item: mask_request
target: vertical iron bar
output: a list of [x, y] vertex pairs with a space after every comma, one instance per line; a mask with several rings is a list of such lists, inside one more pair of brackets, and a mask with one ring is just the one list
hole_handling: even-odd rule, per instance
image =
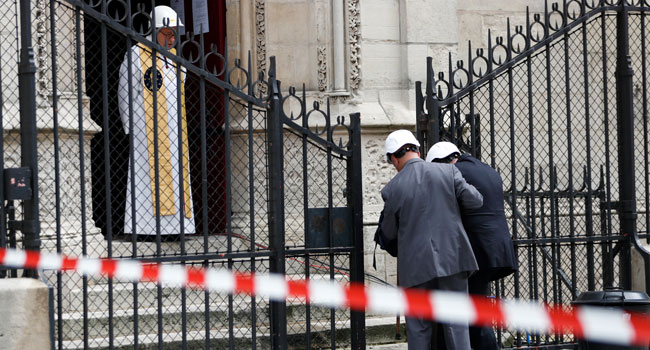
[[[477, 145], [477, 127], [476, 123], [478, 119], [475, 114], [474, 98], [474, 94], [475, 90], [473, 88], [469, 94], [469, 111], [470, 133], [470, 147], [472, 156], [480, 158], [477, 154], [477, 147], [480, 145]], [[468, 80], [467, 85], [469, 86], [473, 81], [473, 66], [472, 62], [471, 41], [468, 41]]]
[[[275, 71], [275, 57], [270, 57], [271, 67], [269, 77], [270, 77], [271, 99], [268, 112], [268, 120], [267, 137], [269, 156], [269, 228], [271, 250], [273, 255], [270, 261], [270, 273], [285, 274], [285, 234], [284, 211], [283, 136], [282, 132], [283, 118], [280, 93], [280, 82], [276, 80]], [[270, 305], [271, 315], [271, 345], [274, 350], [284, 349], [287, 347], [286, 336], [286, 302], [272, 301]]]
[[[327, 149], [327, 180], [328, 188], [327, 192], [328, 204], [328, 223], [327, 228], [329, 247], [334, 247], [333, 230], [333, 197], [332, 158], [332, 149], [333, 139], [331, 121], [330, 107], [328, 102], [327, 109], [326, 128], [328, 144]], [[331, 350], [335, 350], [336, 336], [336, 310], [333, 308], [330, 309], [330, 346]], [[334, 254], [331, 250], [329, 253], [329, 263], [330, 279], [335, 281], [335, 261]], [[303, 88], [303, 104], [305, 100], [304, 91]]]
[[617, 14], [617, 49], [616, 82], [618, 151], [619, 181], [619, 195], [620, 205], [619, 210], [621, 234], [625, 237], [619, 258], [620, 268], [620, 283], [623, 288], [628, 289], [632, 288], [631, 257], [631, 249], [633, 241], [637, 236], [637, 223], [634, 154], [634, 145], [633, 72], [629, 50], [628, 11], [626, 3], [622, 2], [621, 7]]
[[[570, 64], [569, 55], [569, 36], [567, 32], [564, 34], [565, 86], [565, 91], [567, 135], [567, 156], [568, 176], [569, 214], [569, 237], [575, 237], [575, 194], [573, 174], [573, 148], [571, 102], [571, 86], [569, 64]], [[577, 279], [576, 272], [576, 244], [572, 241], [570, 244], [572, 286], [576, 286]], [[561, 299], [561, 294], [562, 284], [557, 284], [560, 289], [559, 296]], [[562, 261], [558, 251], [558, 263]], [[570, 292], [575, 296], [575, 289]], [[560, 246], [556, 248], [560, 251]]]
[[[458, 113], [460, 102], [453, 102], [446, 106], [449, 113], [450, 124], [448, 132], [450, 136], [449, 142], [456, 144], [456, 137], [457, 135], [456, 130], [458, 129], [456, 121], [456, 117]], [[444, 121], [441, 120], [442, 124], [444, 129]], [[445, 133], [443, 128], [442, 134], [444, 135]], [[444, 116], [441, 112], [441, 118]]]
[[[525, 186], [520, 194], [524, 196], [525, 200], [526, 214], [526, 220], [525, 224], [527, 227], [527, 239], [535, 239], [531, 224], [531, 218], [533, 214], [531, 211], [531, 200], [534, 200], [531, 195], [534, 184], [530, 184], [530, 171], [527, 166], [524, 171], [525, 181]], [[537, 266], [537, 244], [533, 242], [528, 246], [528, 255], [529, 259], [528, 263], [529, 267], [529, 274], [531, 277], [528, 281], [529, 286], [528, 299], [532, 300], [536, 300], [536, 292], [537, 280], [536, 276]]]
[[[509, 102], [508, 100], [509, 110], [510, 148], [511, 168], [511, 202], [513, 209], [513, 213], [515, 212], [517, 200], [517, 179], [515, 145], [515, 125], [514, 116], [513, 83], [512, 69], [511, 67], [507, 70], [508, 78], [508, 94]], [[513, 236], [514, 240], [519, 238], [517, 220], [513, 220], [512, 224]], [[518, 293], [515, 297], [519, 297]]]
[[[203, 254], [209, 253], [209, 243], [208, 239], [209, 235], [208, 210], [208, 198], [207, 159], [207, 136], [206, 85], [205, 76], [202, 74], [199, 75], [200, 126], [201, 158], [201, 193], [202, 209], [203, 241]], [[207, 289], [204, 294], [205, 300], [204, 310], [205, 328], [205, 334], [204, 349], [210, 349], [210, 294]], [[201, 68], [205, 69], [206, 63], [204, 48], [204, 34], [201, 24], [200, 29], [200, 60]], [[233, 316], [232, 307], [232, 295], [229, 295], [229, 310], [228, 315], [230, 323], [230, 334], [233, 328], [232, 321]], [[203, 265], [208, 266], [209, 261], [205, 260]], [[231, 259], [227, 266], [232, 269]]]
[[[546, 44], [546, 80], [547, 102], [548, 144], [549, 142], [549, 162], [548, 166], [549, 178], [549, 187], [550, 223], [550, 237], [556, 238], [558, 234], [557, 218], [555, 217], [557, 200], [555, 196], [557, 188], [556, 184], [554, 159], [553, 128], [552, 88], [551, 81], [551, 63], [550, 59], [551, 49], [550, 43]], [[551, 280], [553, 295], [553, 303], [557, 302], [557, 278], [553, 269]], [[545, 37], [549, 36], [549, 20], [547, 15], [544, 24]], [[555, 249], [551, 249], [551, 259], [552, 269], [557, 263], [555, 253]], [[545, 14], [548, 13], [548, 4], [545, 0]]]
[[50, 348], [51, 350], [55, 350], [55, 328], [54, 305], [54, 287], [46, 281], [48, 289], [48, 310], [49, 318], [48, 316], [50, 332], [49, 330]]
[[[56, 43], [55, 2], [50, 0], [50, 32], [52, 75], [52, 89], [53, 99], [52, 103], [53, 123], [54, 147], [55, 182], [55, 215], [56, 235], [58, 241], [61, 236], [61, 201], [60, 178], [59, 142], [58, 99], [57, 70], [57, 57]], [[82, 236], [85, 226], [85, 208], [83, 207], [84, 197], [82, 197]], [[80, 159], [81, 162], [80, 171], [83, 175], [83, 159]], [[53, 293], [51, 285], [48, 290]], [[83, 156], [81, 149], [79, 154]], [[51, 300], [53, 302], [53, 294]]]
[[432, 66], [432, 57], [427, 57], [427, 72], [426, 95], [427, 123], [427, 134], [428, 148], [440, 140], [440, 108], [439, 101], [437, 97], [434, 72]]
[[[606, 184], [605, 189], [606, 191], [604, 201], [606, 205], [602, 210], [606, 210], [606, 231], [604, 235], [608, 236], [612, 236], [612, 213], [610, 204], [611, 202], [611, 177], [610, 166], [611, 162], [610, 149], [609, 116], [609, 99], [607, 53], [607, 35], [606, 33], [607, 17], [603, 11], [601, 18], [601, 32], [602, 48], [603, 94], [604, 98], [603, 105], [603, 113], [605, 140], [605, 174]], [[614, 286], [614, 258], [612, 255], [612, 241], [606, 241], [603, 245], [603, 287]]]
[[[587, 23], [585, 22], [582, 26], [583, 58], [583, 62], [585, 111], [586, 152], [586, 172], [582, 178], [586, 183], [587, 193], [585, 199], [585, 204], [586, 208], [585, 213], [586, 237], [593, 237], [593, 211], [591, 171], [592, 171], [591, 156], [590, 108], [589, 89], [589, 77], [587, 35]], [[595, 290], [595, 268], [594, 243], [591, 241], [586, 243], [587, 255], [587, 278], [588, 290]], [[577, 297], [576, 293], [574, 293], [573, 297]], [[583, 7], [583, 14], [585, 10]]]
[[[84, 121], [83, 98], [82, 84], [83, 84], [82, 76], [81, 41], [81, 12], [79, 7], [75, 8], [75, 34], [76, 56], [77, 99], [77, 106], [79, 137], [81, 175], [80, 179], [82, 202], [81, 200], [82, 218], [82, 255], [86, 256], [87, 234], [86, 228], [85, 175], [85, 165], [84, 130], [83, 125]], [[62, 304], [63, 300], [62, 291], [63, 286], [62, 279], [62, 272], [57, 272], [57, 312], [58, 332], [57, 336], [59, 349], [63, 348], [63, 334], [62, 330], [63, 326], [63, 313]], [[84, 348], [88, 348], [88, 306], [87, 291], [88, 285], [86, 276], [82, 276], [82, 286], [83, 294], [82, 298], [83, 308], [83, 338]], [[57, 236], [57, 253], [61, 253], [62, 249], [61, 245], [62, 241], [61, 237]]]
[[[15, 204], [13, 200], [9, 200], [6, 205], [7, 211], [8, 221], [10, 222], [15, 220]], [[9, 232], [9, 247], [15, 249], [17, 248], [16, 231], [12, 228]], [[10, 278], [18, 278], [17, 269], [10, 269]]]
[[[154, 158], [154, 190], [156, 199], [154, 204], [155, 210], [156, 232], [156, 256], [162, 256], [162, 248], [160, 202], [160, 158], [158, 126], [159, 121], [158, 104], [158, 80], [157, 69], [158, 51], [157, 46], [160, 46], [157, 39], [158, 31], [156, 19], [155, 2], [151, 0], [151, 23], [150, 27], [154, 44], [151, 49], [152, 71], [151, 75], [153, 99], [153, 130]], [[163, 350], [163, 328], [162, 324], [163, 320], [162, 286], [158, 283], [156, 287], [157, 315], [157, 346], [158, 350]], [[163, 104], [167, 101], [163, 99]]]
[[[102, 73], [102, 100], [103, 116], [104, 148], [104, 158], [106, 209], [107, 241], [108, 258], [112, 258], [112, 216], [111, 185], [110, 181], [111, 177], [110, 144], [109, 110], [108, 85], [108, 63], [107, 57], [108, 53], [107, 42], [107, 30], [105, 21], [101, 21], [101, 51]], [[109, 277], [108, 282], [108, 325], [109, 349], [113, 350], [114, 344], [114, 338], [113, 334], [114, 330], [113, 317], [113, 280]], [[106, 0], [102, 0], [102, 13], [107, 14], [107, 5]]]
[[[50, 0], [50, 40], [52, 72], [52, 106], [53, 128], [54, 156], [55, 178], [55, 216], [56, 234], [59, 238], [61, 234], [61, 201], [60, 178], [59, 130], [58, 111], [58, 95], [57, 72], [57, 61], [56, 39], [55, 8], [55, 2]], [[84, 171], [82, 167], [80, 171]]]
[[[227, 245], [226, 249], [228, 253], [232, 252], [232, 237], [229, 210], [226, 209], [228, 218], [226, 223], [227, 227], [226, 237]], [[229, 319], [229, 350], [235, 350], [234, 318], [235, 317]], [[225, 114], [224, 134], [228, 135], [230, 130], [228, 120], [228, 102], [227, 98], [224, 98], [225, 104], [224, 108]], [[228, 298], [229, 303], [228, 306], [230, 314], [234, 315], [234, 297], [230, 294]], [[233, 268], [233, 261], [230, 257], [228, 260], [228, 267], [231, 271]], [[229, 185], [226, 185], [226, 191], [228, 192], [226, 202], [230, 201]], [[226, 73], [226, 81], [230, 81], [229, 73]], [[226, 156], [227, 158], [226, 163], [228, 167], [228, 150], [226, 151]], [[228, 141], [225, 141], [226, 148]], [[240, 81], [238, 77], [238, 87]], [[228, 62], [227, 56], [225, 62]], [[227, 203], [227, 208], [230, 206]], [[229, 179], [225, 180], [229, 182]]]
[[[248, 128], [248, 161], [249, 193], [249, 217], [250, 243], [249, 250], [253, 253], [256, 249], [256, 241], [255, 218], [256, 214], [255, 205], [255, 187], [254, 180], [255, 176], [254, 167], [254, 151], [253, 147], [254, 141], [254, 136], [253, 131], [255, 128], [253, 116], [253, 103], [249, 102], [247, 106]], [[251, 346], [252, 350], [257, 349], [257, 305], [255, 296], [251, 296], [251, 336], [252, 342]], [[251, 55], [250, 50], [248, 53], [248, 72], [247, 76], [248, 84], [248, 92], [249, 96], [255, 96], [251, 74], [252, 70]], [[251, 256], [251, 271], [256, 272], [255, 258]]]
[[[307, 143], [307, 134], [302, 132], [302, 168], [303, 172], [302, 176], [303, 178], [303, 200], [304, 220], [306, 229], [310, 225], [308, 217], [309, 199], [309, 194], [308, 159], [307, 154], [308, 150]], [[311, 349], [311, 309], [310, 304], [305, 304], [306, 314], [305, 316], [306, 320], [305, 344], [306, 349]], [[308, 251], [305, 257], [305, 276], [309, 276], [310, 260], [310, 255]], [[302, 118], [302, 126], [305, 130], [309, 130], [309, 128], [307, 116]], [[305, 247], [311, 247], [310, 236], [311, 235], [305, 234]]]
[[[6, 214], [4, 186], [0, 186], [0, 247], [7, 248], [7, 219]], [[4, 184], [4, 118], [3, 109], [0, 107], [0, 171], [0, 184]], [[0, 106], [4, 106], [2, 84], [0, 84]], [[0, 278], [6, 278], [8, 270], [0, 270]], [[0, 59], [0, 83], [2, 80], [2, 63]], [[1, 45], [0, 48], [0, 57], [2, 57], [3, 50]]]
[[[546, 219], [547, 215], [546, 210], [546, 196], [542, 195], [540, 199], [540, 225], [541, 235], [544, 239], [548, 237], [547, 232], [547, 226]], [[542, 301], [547, 304], [552, 304], [549, 300], [548, 275], [548, 269], [546, 268], [546, 264], [544, 264], [542, 270], [542, 292], [543, 294]], [[551, 341], [551, 334], [547, 333], [545, 337], [545, 342], [548, 343]], [[541, 167], [540, 170], [540, 181], [542, 181], [541, 172]]]
[[416, 137], [420, 143], [423, 149], [421, 151], [422, 157], [426, 157], [426, 151], [429, 146], [426, 146], [429, 144], [426, 138], [427, 125], [426, 118], [424, 114], [424, 102], [425, 100], [421, 90], [422, 86], [421, 81], [415, 81], [415, 95], [416, 127]]
[[[228, 253], [232, 252], [231, 211], [230, 213], [231, 203], [230, 180], [230, 151], [229, 146], [230, 138], [229, 115], [229, 105], [228, 92], [226, 89], [224, 100], [224, 110], [225, 114], [224, 125], [225, 142], [226, 182], [226, 229], [227, 251]], [[234, 295], [228, 295], [228, 305], [229, 315], [233, 315], [229, 319], [229, 350], [235, 350], [234, 318]], [[233, 262], [232, 258], [228, 258], [228, 267], [231, 271], [233, 268]], [[225, 56], [225, 64], [227, 67], [228, 58], [227, 54], [228, 50], [226, 49]], [[230, 81], [229, 73], [225, 73], [225, 77], [226, 81]], [[252, 259], [251, 270], [254, 266], [254, 259]], [[207, 69], [207, 62], [205, 62], [204, 69]], [[247, 74], [247, 80], [251, 76]], [[238, 88], [239, 86], [239, 78], [238, 79]], [[250, 340], [254, 343], [254, 339]], [[226, 48], [229, 46], [226, 44]], [[202, 43], [201, 47], [204, 47]]]
[[[190, 178], [189, 169], [185, 169], [183, 158], [185, 157], [184, 152], [188, 152], [187, 156], [189, 166], [189, 150], [183, 150], [184, 134], [189, 132], [187, 122], [184, 123], [183, 111], [186, 103], [185, 96], [181, 91], [185, 91], [184, 87], [186, 75], [180, 62], [175, 61], [176, 73], [176, 95], [177, 102], [176, 106], [177, 122], [178, 154], [179, 182], [179, 196], [180, 246], [180, 252], [181, 256], [186, 256], [185, 217], [186, 208], [185, 205], [185, 172], [188, 172], [187, 177]], [[187, 292], [186, 288], [181, 288], [181, 319], [182, 341], [181, 346], [183, 350], [187, 350]], [[182, 56], [180, 42], [180, 36], [178, 28], [174, 31], [176, 55]], [[190, 202], [190, 212], [192, 212], [192, 207]], [[182, 130], [184, 125], [187, 130]], [[183, 260], [182, 264], [187, 265]], [[179, 22], [177, 17], [177, 24]]]
[[[56, 230], [57, 244], [61, 242], [61, 222], [60, 218], [61, 214], [60, 199], [60, 166], [59, 161], [58, 108], [57, 64], [56, 55], [57, 57], [56, 44], [55, 2], [50, 0], [50, 33], [51, 51], [52, 73], [52, 83], [53, 103], [52, 101], [54, 143], [55, 183], [56, 208], [55, 210]], [[51, 337], [52, 342], [51, 347], [54, 348], [54, 314], [53, 305], [50, 305], [51, 315]], [[85, 197], [81, 197], [82, 207], [82, 236], [85, 231], [85, 212], [84, 201]], [[80, 178], [83, 180], [84, 162], [82, 157], [80, 160]], [[50, 303], [54, 303], [53, 287], [49, 286]], [[80, 148], [80, 156], [83, 157], [83, 148]], [[57, 283], [60, 279], [60, 273], [57, 272]], [[61, 290], [57, 288], [57, 294], [60, 294]], [[79, 127], [80, 133], [82, 133], [83, 128]], [[78, 85], [78, 92], [80, 89], [80, 85]], [[83, 142], [79, 145], [83, 147]]]
[[[229, 107], [229, 99], [228, 90], [225, 90], [224, 105], [225, 118], [224, 120], [225, 148], [226, 176], [225, 174], [226, 190], [226, 226], [227, 252], [232, 253], [232, 237], [231, 214], [231, 195], [230, 160], [230, 130]], [[235, 349], [234, 327], [230, 327], [229, 345], [231, 350]], [[233, 311], [234, 304], [232, 295], [229, 298], [229, 310]], [[232, 259], [230, 257], [228, 260], [229, 269], [232, 269], [233, 263]], [[251, 259], [252, 263], [250, 268], [254, 270], [254, 259]], [[250, 74], [246, 74], [247, 80], [250, 83]], [[228, 50], [226, 50], [225, 62], [228, 62], [227, 54]], [[230, 81], [228, 74], [226, 74], [226, 81]]]
[[[36, 93], [35, 78], [36, 68], [34, 60], [34, 51], [32, 46], [31, 13], [31, 0], [20, 0], [20, 21], [21, 41], [19, 71], [19, 98], [21, 133], [21, 166], [31, 168], [31, 177], [32, 197], [22, 202], [23, 208], [23, 222], [22, 227], [24, 248], [30, 250], [40, 250], [41, 244], [40, 240], [38, 168], [37, 130], [36, 115]], [[38, 278], [38, 273], [34, 270], [24, 270], [23, 277]]]
[[[642, 69], [642, 111], [644, 145], [644, 170], [645, 206], [644, 210], [645, 214], [645, 226], [646, 234], [650, 233], [650, 213], [648, 212], [650, 209], [650, 166], [648, 142], [650, 142], [648, 134], [648, 122], [647, 85], [647, 70], [646, 66], [647, 62], [646, 57], [646, 26], [645, 24], [646, 12], [642, 10], [641, 15], [641, 57], [642, 61], [641, 65]], [[648, 236], [645, 242], [650, 244], [650, 236]], [[647, 284], [650, 281], [646, 281]]]
[[[488, 84], [489, 94], [489, 102], [490, 144], [490, 163], [491, 167], [496, 169], [496, 161], [495, 128], [494, 96], [494, 78], [489, 80]], [[491, 37], [491, 33], [492, 32], [488, 31], [488, 57], [487, 72], [491, 72], [493, 68], [492, 67], [492, 62]], [[515, 283], [517, 283], [517, 278], [515, 278]]]
[[[135, 207], [136, 200], [135, 181], [136, 183], [135, 172], [134, 115], [134, 98], [132, 89], [133, 79], [133, 61], [132, 50], [133, 42], [130, 35], [126, 37], [127, 49], [125, 57], [127, 61], [128, 106], [129, 122], [129, 172], [131, 188], [130, 187], [131, 203], [131, 226], [132, 230], [131, 235], [132, 258], [137, 259], [137, 233], [136, 205]], [[133, 346], [134, 350], [139, 349], [139, 315], [138, 311], [139, 301], [139, 297], [138, 282], [132, 283], [133, 293]], [[133, 28], [131, 9], [131, 1], [129, 0], [127, 7], [127, 28]], [[138, 50], [144, 50], [141, 46]]]
[[[515, 145], [515, 121], [514, 100], [513, 77], [513, 68], [509, 67], [507, 71], [508, 79], [508, 95], [510, 139], [511, 175], [511, 204], [514, 217], [517, 210], [517, 180]], [[506, 61], [511, 60], [511, 47], [509, 18], [507, 21], [507, 54]], [[514, 240], [518, 238], [518, 226], [517, 221], [515, 218], [512, 223], [512, 232]], [[516, 337], [516, 344], [521, 345], [521, 332], [517, 330]], [[520, 296], [519, 284], [515, 284], [515, 298], [521, 297]]]
[[[353, 232], [353, 243], [354, 249], [351, 255], [351, 282], [364, 284], [364, 257], [363, 234], [363, 217], [362, 162], [360, 113], [354, 113], [350, 115], [350, 126], [352, 133], [350, 148], [352, 155], [348, 159], [348, 180], [347, 184], [348, 194], [348, 205], [352, 210]], [[360, 311], [351, 311], [351, 348], [355, 350], [366, 348], [365, 329], [365, 313]]]
[[[530, 183], [529, 195], [531, 208], [530, 209], [529, 223], [531, 230], [531, 238], [536, 238], [537, 234], [536, 219], [537, 219], [536, 204], [537, 195], [536, 190], [535, 165], [534, 119], [533, 104], [532, 63], [532, 57], [529, 55], [526, 60], [526, 70], [528, 110], [529, 155]], [[533, 277], [534, 288], [533, 300], [538, 300], [539, 296], [538, 291], [538, 274], [534, 272]], [[533, 243], [534, 250], [533, 255], [535, 270], [537, 272], [537, 243]]]

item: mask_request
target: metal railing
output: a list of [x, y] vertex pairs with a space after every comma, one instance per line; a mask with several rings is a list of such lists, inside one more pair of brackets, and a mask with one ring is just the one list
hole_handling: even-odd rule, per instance
[[[165, 29], [174, 30], [175, 44], [169, 49], [155, 39], [163, 28], [151, 28], [153, 1], [25, 0], [0, 4], [0, 17], [6, 24], [20, 19], [23, 26], [7, 29], [0, 52], [0, 85], [3, 168], [18, 168], [4, 173], [32, 185], [30, 196], [21, 195], [17, 187], [3, 195], [0, 245], [96, 257], [133, 258], [155, 263], [226, 267], [235, 271], [284, 273], [290, 278], [320, 278], [363, 282], [363, 262], [360, 125], [358, 114], [332, 117], [327, 100], [309, 105], [308, 98], [291, 87], [283, 93], [273, 57], [268, 72], [257, 72], [251, 63], [229, 58], [223, 41], [187, 31], [183, 36], [166, 22]], [[54, 286], [55, 349], [164, 347], [273, 348], [353, 345], [364, 347], [364, 314], [306, 306], [300, 301], [285, 304], [254, 297], [219, 295], [207, 292], [165, 288], [151, 283], [130, 283], [76, 276], [63, 272], [44, 272], [42, 277]], [[1, 271], [3, 277], [16, 277], [20, 271]], [[11, 47], [21, 48], [21, 57], [13, 56]]]
[[[524, 298], [557, 304], [570, 303], [581, 291], [596, 290], [615, 285], [628, 289], [632, 288], [631, 250], [637, 249], [644, 258], [647, 276], [648, 256], [640, 241], [648, 229], [648, 172], [649, 166], [647, 104], [646, 19], [650, 6], [647, 1], [598, 1], [572, 0], [546, 4], [543, 13], [532, 14], [527, 10], [522, 25], [512, 26], [510, 19], [504, 36], [495, 37], [488, 31], [487, 48], [474, 50], [470, 41], [466, 59], [453, 63], [450, 53], [448, 67], [435, 75], [431, 57], [427, 62], [427, 81], [416, 85], [417, 126], [424, 153], [438, 140], [454, 141], [464, 152], [471, 153], [500, 171], [503, 179], [507, 215], [520, 266], [518, 273], [494, 283], [493, 290], [496, 296]], [[545, 336], [517, 333], [504, 329], [498, 331], [501, 344], [507, 347], [561, 346], [574, 340], [566, 336]]]

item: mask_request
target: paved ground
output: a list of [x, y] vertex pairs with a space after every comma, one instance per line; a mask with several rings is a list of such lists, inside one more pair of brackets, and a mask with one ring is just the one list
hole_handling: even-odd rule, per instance
[[[407, 343], [399, 343], [397, 344], [376, 345], [369, 345], [365, 348], [368, 350], [407, 350]], [[348, 350], [351, 348], [343, 348], [339, 350]]]
[[401, 343], [397, 344], [377, 345], [368, 346], [367, 349], [370, 350], [406, 350], [407, 348], [407, 343]]

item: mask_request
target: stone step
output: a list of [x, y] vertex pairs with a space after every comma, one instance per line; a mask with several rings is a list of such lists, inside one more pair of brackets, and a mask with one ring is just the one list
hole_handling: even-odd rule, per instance
[[[137, 301], [138, 309], [147, 308], [158, 308], [159, 287], [156, 283], [139, 283], [135, 289], [133, 283], [123, 282], [113, 282], [112, 289], [109, 287], [107, 278], [90, 281], [86, 290], [79, 288], [82, 284], [72, 280], [73, 288], [61, 295], [61, 306], [64, 313], [79, 313], [83, 311], [84, 296], [85, 294], [89, 313], [109, 312], [109, 293], [112, 294], [112, 310], [126, 310], [133, 309], [135, 304], [134, 290], [137, 290]], [[176, 306], [180, 308], [183, 301], [182, 289], [173, 287], [160, 287], [160, 295], [163, 305], [167, 307]], [[184, 301], [188, 304], [204, 304], [206, 299], [206, 291], [194, 289], [186, 289]], [[228, 296], [223, 294], [209, 293], [210, 303], [227, 302]], [[238, 303], [243, 303], [252, 298], [246, 296], [234, 296]], [[329, 279], [329, 275], [314, 275], [309, 278], [315, 280]], [[334, 280], [340, 281], [344, 280], [344, 276], [336, 275]], [[292, 279], [301, 279], [305, 276], [295, 275]]]
[[[396, 321], [395, 317], [372, 317], [366, 319], [366, 343], [370, 345], [400, 342], [395, 340]], [[319, 321], [312, 323], [311, 333], [312, 347], [328, 347], [331, 336], [330, 322], [324, 323]], [[305, 349], [304, 322], [287, 322], [289, 349]], [[228, 348], [230, 341], [230, 329], [227, 327], [218, 329], [209, 329], [209, 348], [219, 349]], [[251, 348], [253, 331], [250, 327], [242, 326], [236, 326], [232, 328], [234, 346], [238, 349]], [[336, 347], [349, 347], [350, 332], [349, 321], [337, 321], [335, 325], [336, 333], [335, 337]], [[187, 348], [205, 348], [206, 330], [189, 330], [185, 332]], [[140, 333], [138, 337], [138, 348], [143, 350], [158, 349], [158, 332]], [[180, 330], [176, 332], [163, 332], [164, 349], [182, 349], [183, 334]], [[258, 349], [265, 349], [270, 347], [269, 335], [270, 333], [268, 325], [260, 325], [255, 330], [256, 344]], [[114, 335], [112, 345], [114, 349], [132, 349], [135, 342], [134, 335]], [[104, 335], [88, 338], [88, 348], [95, 349], [108, 349], [111, 344], [110, 339]], [[64, 340], [62, 349], [84, 349], [83, 339]], [[405, 339], [405, 325], [402, 317], [401, 330], [401, 338]], [[292, 331], [300, 328], [300, 332]]]
[[[61, 326], [62, 340], [77, 340], [83, 336], [85, 326], [88, 330], [88, 337], [93, 338], [109, 333], [109, 312], [95, 312], [87, 313], [85, 319], [83, 313], [76, 312], [63, 314], [61, 318]], [[138, 308], [138, 333], [145, 334], [157, 333], [159, 331], [158, 320], [161, 320], [161, 329], [164, 334], [182, 332], [182, 307], [164, 305], [159, 315], [158, 308]], [[117, 337], [133, 334], [135, 327], [134, 316], [136, 312], [132, 309], [113, 311], [112, 324], [113, 335]], [[185, 306], [186, 331], [205, 331], [205, 304], [191, 304]], [[208, 312], [211, 328], [228, 328], [229, 305], [226, 301], [222, 303], [211, 303]], [[233, 306], [233, 327], [249, 327], [252, 322], [252, 307], [251, 303], [241, 304], [235, 304], [243, 298], [234, 299]], [[287, 319], [292, 320], [306, 320], [306, 305], [297, 301], [287, 303]], [[256, 324], [261, 325], [268, 325], [268, 300], [258, 300], [256, 302]], [[329, 309], [311, 306], [310, 311], [312, 320], [328, 324], [331, 316]], [[58, 325], [58, 315], [55, 319]]]

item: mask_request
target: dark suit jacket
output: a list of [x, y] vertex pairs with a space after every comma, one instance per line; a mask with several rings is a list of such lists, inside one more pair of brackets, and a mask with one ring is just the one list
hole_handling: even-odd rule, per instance
[[461, 208], [461, 217], [473, 249], [480, 271], [491, 270], [491, 280], [504, 277], [514, 272], [517, 268], [517, 261], [504, 210], [504, 203], [502, 179], [498, 173], [488, 165], [469, 155], [463, 154], [455, 165], [460, 171], [467, 182], [477, 188], [483, 196], [483, 205], [479, 208], [472, 209], [468, 208]]
[[382, 197], [384, 201], [384, 216], [381, 226], [384, 236], [389, 240], [398, 239], [398, 266], [399, 284], [404, 287], [410, 287], [427, 282], [435, 278], [449, 276], [459, 273], [476, 271], [478, 267], [470, 243], [461, 223], [459, 207], [478, 208], [483, 204], [481, 194], [464, 180], [457, 168], [450, 164], [428, 163], [419, 158], [409, 160], [404, 167], [382, 190]]

